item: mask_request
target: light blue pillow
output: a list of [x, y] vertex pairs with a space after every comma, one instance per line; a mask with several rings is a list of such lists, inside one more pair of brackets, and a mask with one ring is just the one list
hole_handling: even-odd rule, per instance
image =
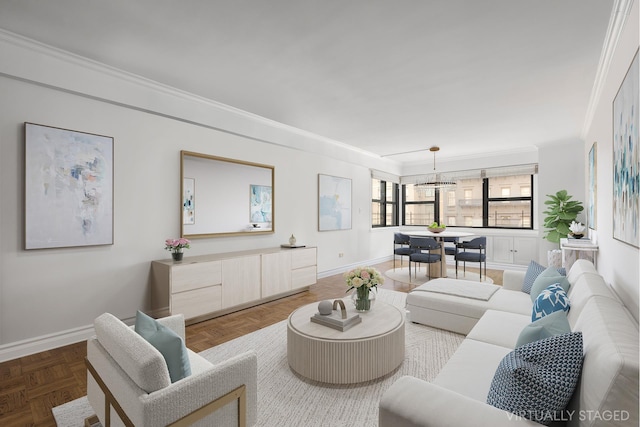
[[580, 376], [583, 358], [583, 341], [581, 332], [574, 332], [555, 336], [540, 340], [518, 347], [504, 357], [495, 372], [487, 398], [487, 403], [493, 406], [547, 426], [554, 420], [562, 420], [563, 413], [573, 394]]
[[556, 284], [552, 284], [543, 290], [534, 301], [532, 313], [532, 323], [539, 319], [556, 311], [568, 312], [570, 308], [570, 303], [567, 295], [560, 285]]
[[156, 320], [140, 311], [137, 310], [135, 326], [135, 331], [157, 349], [163, 356], [167, 364], [170, 377], [172, 383], [191, 375], [190, 363], [186, 347], [182, 338], [169, 328], [157, 322]]
[[540, 319], [525, 326], [519, 335], [516, 343], [516, 347], [553, 336], [571, 332], [571, 328], [565, 312], [560, 310], [543, 317]]
[[539, 274], [534, 281], [530, 291], [530, 295], [532, 302], [536, 299], [540, 292], [552, 284], [560, 284], [564, 291], [568, 292], [570, 284], [564, 275], [561, 275], [555, 267], [549, 267]]
[[[546, 268], [535, 261], [531, 260], [524, 278], [522, 287], [521, 291], [531, 295], [531, 289], [535, 280]], [[558, 268], [557, 271], [560, 275], [566, 276], [566, 268]]]

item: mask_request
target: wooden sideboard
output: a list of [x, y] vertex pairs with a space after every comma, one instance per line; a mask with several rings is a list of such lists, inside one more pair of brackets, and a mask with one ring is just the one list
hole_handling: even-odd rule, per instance
[[215, 317], [306, 290], [317, 281], [317, 249], [313, 247], [291, 249], [272, 248], [187, 257], [178, 262], [169, 259], [152, 261], [151, 268], [151, 305], [153, 315], [159, 317], [172, 314], [183, 313], [188, 324]]

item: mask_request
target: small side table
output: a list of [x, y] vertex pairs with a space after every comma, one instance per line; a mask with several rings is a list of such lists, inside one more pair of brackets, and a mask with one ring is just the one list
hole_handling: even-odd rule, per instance
[[569, 270], [573, 264], [578, 259], [586, 259], [592, 262], [597, 269], [597, 260], [596, 253], [598, 250], [598, 245], [593, 243], [588, 239], [571, 239], [566, 238], [561, 239], [562, 261], [562, 266]]

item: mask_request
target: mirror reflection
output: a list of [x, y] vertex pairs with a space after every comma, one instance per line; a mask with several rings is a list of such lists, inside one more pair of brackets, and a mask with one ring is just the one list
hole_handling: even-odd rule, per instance
[[274, 233], [274, 167], [267, 165], [185, 151], [181, 151], [181, 202], [182, 206], [181, 225], [181, 237], [193, 238], [255, 233]]

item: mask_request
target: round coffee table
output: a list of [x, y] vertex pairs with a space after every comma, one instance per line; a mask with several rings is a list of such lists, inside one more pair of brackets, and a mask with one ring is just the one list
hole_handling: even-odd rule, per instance
[[[367, 381], [381, 377], [395, 370], [404, 361], [405, 347], [405, 315], [400, 309], [392, 305], [377, 301], [370, 312], [360, 314], [362, 322], [343, 332], [326, 326], [311, 322], [310, 318], [317, 312], [318, 303], [309, 304], [294, 311], [288, 318], [287, 331], [287, 352], [289, 364], [292, 370], [305, 377], [316, 381], [337, 384], [349, 384]], [[344, 299], [349, 315], [355, 312], [351, 302]]]

